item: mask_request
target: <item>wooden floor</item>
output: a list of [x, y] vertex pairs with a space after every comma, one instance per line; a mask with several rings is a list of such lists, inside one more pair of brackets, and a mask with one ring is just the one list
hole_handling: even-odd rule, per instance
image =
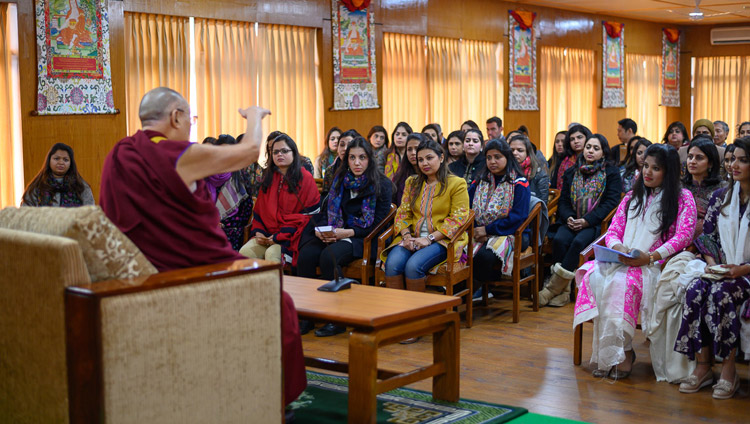
[[[473, 328], [461, 328], [461, 397], [524, 407], [535, 413], [598, 423], [693, 422], [731, 423], [750, 422], [750, 407], [748, 391], [748, 365], [737, 364], [742, 381], [740, 392], [733, 399], [721, 401], [712, 399], [710, 387], [689, 395], [679, 393], [676, 385], [656, 381], [651, 368], [648, 347], [642, 334], [638, 331], [634, 341], [637, 358], [631, 378], [617, 382], [592, 378], [588, 362], [591, 352], [591, 325], [584, 326], [583, 364], [579, 367], [572, 364], [572, 304], [562, 308], [542, 308], [536, 313], [531, 310], [529, 302], [523, 302], [520, 323], [513, 324], [510, 315], [510, 300], [494, 299], [488, 308], [476, 308]], [[379, 367], [402, 371], [427, 364], [432, 354], [431, 339], [427, 338], [413, 345], [391, 345], [380, 350]], [[346, 333], [334, 337], [318, 338], [311, 332], [303, 337], [304, 354], [346, 361], [348, 353]], [[430, 379], [408, 387], [424, 390], [431, 390]]]

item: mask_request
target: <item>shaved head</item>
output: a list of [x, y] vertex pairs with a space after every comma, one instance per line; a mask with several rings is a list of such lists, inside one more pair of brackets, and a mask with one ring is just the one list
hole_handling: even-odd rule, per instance
[[150, 123], [157, 122], [161, 120], [165, 117], [174, 109], [176, 105], [187, 105], [185, 99], [176, 91], [166, 87], [158, 87], [147, 92], [142, 99], [139, 108], [139, 117], [143, 126], [147, 126]]

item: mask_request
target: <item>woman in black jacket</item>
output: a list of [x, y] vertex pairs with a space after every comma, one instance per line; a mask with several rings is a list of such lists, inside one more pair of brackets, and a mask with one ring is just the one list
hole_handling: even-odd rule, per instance
[[[321, 202], [321, 211], [315, 218], [316, 226], [333, 226], [332, 236], [315, 231], [315, 237], [301, 248], [297, 264], [298, 276], [316, 278], [316, 267], [320, 266], [321, 278], [325, 280], [334, 280], [335, 269], [363, 257], [364, 239], [388, 214], [390, 210], [392, 191], [392, 183], [379, 169], [376, 157], [369, 143], [361, 135], [348, 143], [344, 160], [337, 170], [328, 197]], [[329, 336], [344, 332], [345, 328], [330, 323], [315, 332], [317, 336]], [[375, 261], [377, 250], [377, 238], [373, 238], [371, 259]]]
[[610, 161], [610, 148], [607, 140], [602, 134], [593, 134], [585, 143], [583, 151], [576, 161], [574, 166], [565, 171], [558, 209], [557, 221], [560, 225], [553, 238], [553, 260], [552, 275], [547, 285], [539, 294], [539, 305], [562, 306], [569, 302], [570, 290], [570, 283], [578, 266], [580, 252], [593, 242], [600, 233], [602, 220], [620, 203], [622, 183], [618, 167]]
[[451, 173], [462, 178], [467, 182], [467, 186], [473, 182], [484, 168], [485, 164], [485, 158], [483, 153], [484, 141], [481, 130], [475, 129], [470, 129], [465, 132], [464, 141], [464, 155], [459, 159], [449, 164], [449, 169]]

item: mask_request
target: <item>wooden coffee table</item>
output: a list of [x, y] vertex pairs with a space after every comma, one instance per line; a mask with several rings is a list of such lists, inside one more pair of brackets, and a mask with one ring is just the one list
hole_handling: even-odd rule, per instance
[[[333, 293], [316, 291], [326, 281], [289, 276], [283, 276], [283, 289], [292, 296], [300, 317], [321, 322], [330, 322], [354, 328], [349, 337], [349, 363], [313, 358], [305, 358], [308, 366], [349, 373], [348, 423], [376, 423], [376, 395], [429, 377], [433, 378], [432, 392], [434, 398], [452, 402], [459, 401], [459, 315], [451, 309], [462, 301], [452, 296], [422, 293], [368, 286], [352, 285], [351, 289]], [[431, 365], [403, 373], [377, 369], [378, 347], [396, 343], [406, 338], [433, 334], [433, 361]]]

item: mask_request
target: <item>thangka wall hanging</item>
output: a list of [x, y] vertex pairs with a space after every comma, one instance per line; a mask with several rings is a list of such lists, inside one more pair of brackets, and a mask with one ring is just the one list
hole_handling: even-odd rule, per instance
[[533, 24], [536, 14], [531, 12], [509, 10], [509, 81], [508, 110], [538, 110], [537, 84], [536, 41]]
[[615, 22], [610, 22], [602, 21], [603, 34], [602, 75], [602, 108], [619, 108], [626, 107], [625, 101], [624, 82], [624, 24]]
[[680, 107], [679, 79], [680, 67], [679, 45], [680, 35], [680, 31], [676, 29], [665, 28], [663, 31], [663, 39], [661, 79], [662, 97], [661, 102], [662, 106]]
[[377, 93], [374, 25], [374, 15], [368, 8], [371, 0], [332, 0], [333, 71], [334, 83], [334, 99], [333, 110], [375, 109], [379, 107]]
[[106, 0], [36, 0], [36, 28], [38, 71], [38, 80], [37, 113], [41, 115], [66, 114], [98, 114], [115, 113], [112, 90], [108, 19], [108, 12]]

